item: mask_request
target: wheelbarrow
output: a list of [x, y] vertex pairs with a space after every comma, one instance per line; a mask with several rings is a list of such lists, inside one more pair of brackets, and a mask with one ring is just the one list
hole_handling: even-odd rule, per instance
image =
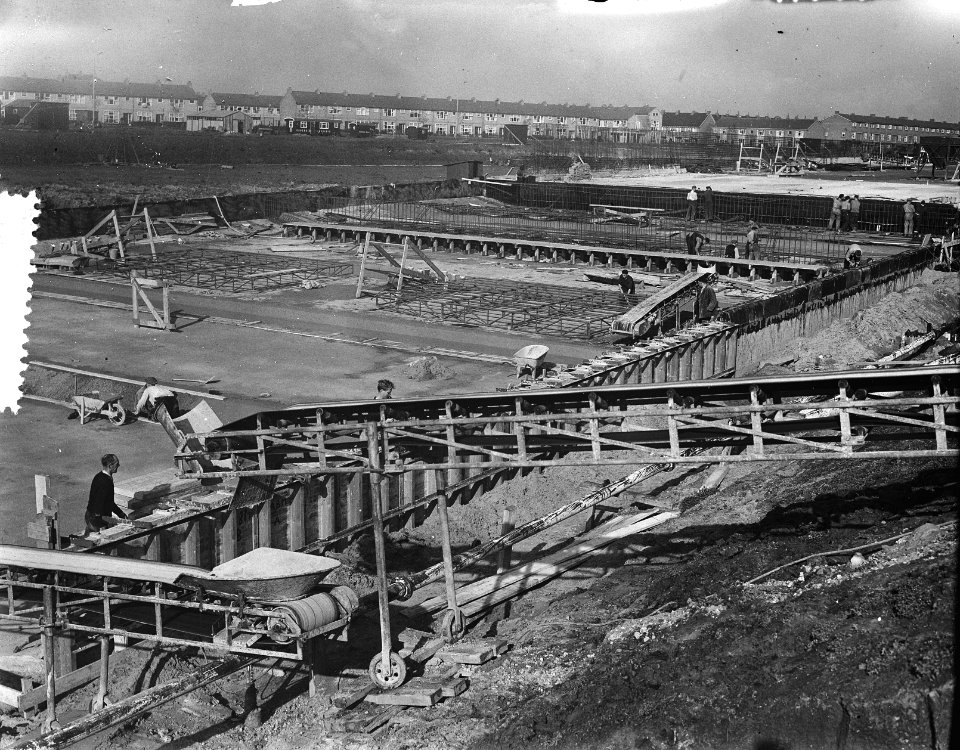
[[113, 395], [102, 398], [97, 391], [89, 394], [77, 394], [72, 397], [81, 425], [85, 424], [96, 416], [106, 417], [110, 422], [116, 425], [123, 425], [127, 420], [127, 412], [120, 402], [122, 395]]
[[528, 345], [515, 352], [514, 357], [517, 369], [517, 378], [520, 379], [524, 371], [531, 371], [535, 380], [539, 371], [543, 366], [543, 361], [549, 350], [548, 346], [540, 345]]

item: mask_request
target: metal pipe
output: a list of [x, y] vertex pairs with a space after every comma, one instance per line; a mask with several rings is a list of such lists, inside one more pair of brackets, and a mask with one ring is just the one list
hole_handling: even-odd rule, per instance
[[[584, 510], [600, 503], [659, 472], [670, 468], [672, 464], [650, 464], [582, 498], [563, 506], [540, 518], [532, 520], [493, 540], [453, 557], [452, 564], [454, 571], [460, 570], [495, 552], [517, 543]], [[438, 563], [410, 576], [399, 577], [390, 582], [388, 592], [399, 599], [407, 599], [416, 590], [439, 579], [444, 572], [444, 563]], [[700, 452], [704, 449], [687, 449], [681, 455], [689, 455]], [[440, 498], [438, 505], [444, 503], [446, 499]]]

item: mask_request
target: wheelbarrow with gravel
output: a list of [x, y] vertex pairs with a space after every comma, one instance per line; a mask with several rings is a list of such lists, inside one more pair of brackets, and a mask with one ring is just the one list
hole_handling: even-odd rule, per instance
[[77, 413], [70, 418], [79, 418], [81, 424], [85, 424], [96, 416], [103, 416], [115, 425], [123, 425], [127, 420], [127, 412], [121, 403], [122, 395], [110, 395], [102, 398], [98, 391], [87, 394], [78, 394], [71, 397]]
[[517, 378], [520, 379], [524, 372], [531, 372], [534, 380], [544, 365], [544, 359], [549, 350], [548, 346], [540, 345], [528, 345], [515, 352], [514, 359], [517, 369]]

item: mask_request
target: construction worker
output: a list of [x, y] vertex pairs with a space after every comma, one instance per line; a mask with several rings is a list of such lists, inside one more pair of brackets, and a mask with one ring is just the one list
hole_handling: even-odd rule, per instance
[[714, 276], [707, 276], [697, 281], [698, 291], [695, 306], [695, 317], [697, 322], [702, 322], [712, 320], [719, 311], [719, 307], [716, 294], [710, 282]]
[[848, 231], [857, 231], [859, 226], [859, 213], [860, 215], [861, 202], [858, 195], [854, 195], [850, 201], [850, 211], [848, 225]]
[[691, 221], [696, 220], [697, 216], [698, 196], [697, 186], [693, 186], [691, 190], [686, 197], [687, 205], [686, 216], [686, 220]]
[[91, 483], [87, 508], [85, 512], [85, 519], [86, 533], [95, 533], [110, 525], [103, 519], [110, 517], [115, 514], [121, 518], [126, 518], [126, 514], [115, 504], [113, 475], [119, 470], [120, 463], [118, 457], [114, 454], [109, 453], [102, 456], [101, 461], [102, 469], [96, 474]]
[[739, 259], [740, 255], [738, 246], [736, 242], [733, 242], [726, 245], [724, 253], [724, 257], [728, 258]]
[[913, 238], [914, 230], [914, 222], [916, 214], [916, 208], [913, 203], [912, 199], [908, 199], [903, 205], [904, 221], [903, 237]]
[[858, 268], [861, 265], [862, 251], [860, 247], [856, 244], [852, 244], [849, 249], [844, 261], [844, 269]]
[[635, 282], [625, 267], [621, 272], [618, 278], [618, 282], [623, 298], [629, 300], [629, 295], [635, 295]]
[[138, 392], [136, 398], [135, 413], [149, 418], [156, 421], [156, 414], [160, 406], [164, 406], [169, 416], [174, 419], [180, 416], [180, 408], [177, 396], [174, 392], [167, 388], [159, 385], [156, 378], [148, 377], [144, 385]]
[[711, 187], [707, 186], [702, 195], [702, 204], [703, 218], [707, 221], [714, 221], [713, 192]]
[[748, 224], [745, 239], [745, 246], [743, 258], [747, 259], [753, 259], [757, 257], [757, 248], [759, 237], [759, 226], [751, 219]]
[[699, 255], [701, 250], [705, 244], [710, 244], [710, 238], [697, 231], [691, 231], [686, 234], [685, 237], [688, 253], [694, 255]]
[[375, 400], [387, 400], [392, 399], [392, 393], [395, 387], [392, 381], [385, 379], [378, 380], [377, 389], [377, 395], [375, 396]]
[[833, 199], [830, 217], [827, 228], [829, 232], [833, 228], [836, 232], [840, 232], [841, 210], [841, 205], [845, 195], [841, 194], [838, 197]]
[[841, 212], [840, 219], [840, 231], [843, 232], [849, 231], [849, 223], [851, 208], [851, 200], [850, 196], [844, 196], [841, 201], [840, 208]]

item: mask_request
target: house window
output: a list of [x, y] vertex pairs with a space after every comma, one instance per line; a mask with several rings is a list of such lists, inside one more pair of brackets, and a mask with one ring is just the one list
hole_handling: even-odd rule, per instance
[[511, 123], [518, 123], [521, 121], [521, 117], [518, 115], [511, 115], [509, 119]]
[[558, 123], [562, 124], [566, 124], [567, 120], [568, 119], [564, 116], [560, 116], [562, 117], [558, 117]]
[[318, 126], [318, 130], [326, 131], [330, 129], [329, 127], [329, 123], [325, 121], [321, 121]]
[[387, 122], [382, 125], [384, 132], [391, 133], [395, 132], [396, 128], [396, 123], [392, 122]]
[[77, 116], [76, 110], [71, 109], [68, 114], [68, 119], [71, 120], [76, 120]]
[[118, 115], [116, 111], [110, 110], [105, 111], [105, 121], [108, 123], [118, 123]]
[[472, 115], [472, 113], [468, 112], [464, 113], [462, 113], [462, 118], [465, 119], [471, 119]]
[[144, 97], [140, 97], [138, 100], [139, 106], [145, 107], [149, 106], [149, 98]]
[[173, 99], [172, 102], [173, 106], [179, 107], [183, 105], [183, 100], [181, 99]]
[[106, 99], [107, 104], [113, 105], [117, 104], [117, 97], [113, 96], [107, 96]]
[[369, 108], [363, 107], [358, 107], [356, 110], [357, 115], [368, 115], [371, 113], [370, 112]]
[[396, 114], [396, 110], [392, 109], [384, 109], [384, 116], [389, 117], [394, 117]]
[[493, 121], [495, 120], [497, 116], [493, 114], [486, 114], [484, 118], [488, 121]]
[[409, 116], [411, 118], [419, 118], [421, 114], [419, 111], [410, 111]]
[[328, 107], [328, 114], [333, 115], [340, 115], [342, 112], [342, 108], [340, 107]]
[[253, 107], [253, 112], [259, 114], [260, 112], [260, 107]]
[[[446, 119], [448, 113], [445, 111], [436, 111], [435, 115], [437, 119]], [[443, 130], [439, 130], [436, 132], [444, 132]]]

